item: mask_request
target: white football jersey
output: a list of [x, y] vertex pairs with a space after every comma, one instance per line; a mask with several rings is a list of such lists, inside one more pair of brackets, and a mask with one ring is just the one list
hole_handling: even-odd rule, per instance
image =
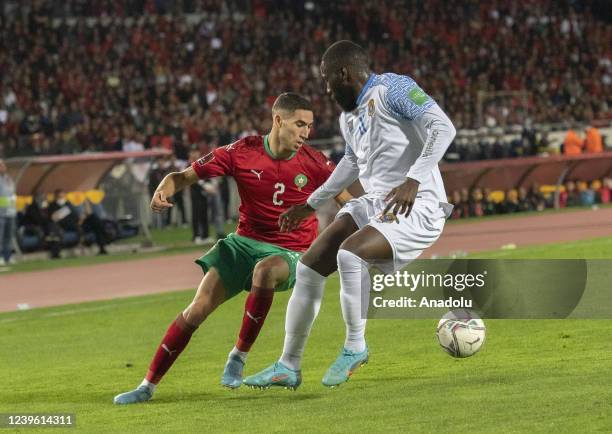
[[426, 94], [411, 77], [390, 73], [380, 75], [372, 74], [359, 95], [356, 109], [351, 112], [343, 112], [340, 117], [340, 128], [346, 144], [345, 155], [328, 181], [310, 196], [308, 203], [314, 208], [324, 201], [340, 192], [358, 177], [367, 195], [385, 196], [409, 177], [420, 182], [418, 196], [439, 202], [441, 206], [450, 212], [451, 207], [448, 203], [438, 163], [455, 136], [455, 129], [451, 121], [431, 97]]

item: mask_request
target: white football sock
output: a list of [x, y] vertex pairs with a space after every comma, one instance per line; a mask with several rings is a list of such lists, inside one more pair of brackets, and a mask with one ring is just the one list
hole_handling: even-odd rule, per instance
[[326, 278], [299, 261], [296, 268], [296, 283], [289, 301], [287, 307], [285, 327], [286, 332], [282, 356], [279, 361], [289, 368], [295, 370], [299, 370], [306, 342], [321, 305]]
[[366, 309], [363, 313], [367, 313], [367, 306], [370, 288], [370, 277], [366, 262], [356, 255], [348, 250], [340, 249], [337, 256], [341, 284], [340, 299], [343, 317], [346, 325], [346, 338], [344, 346], [345, 348], [354, 352], [360, 352], [364, 351], [366, 347], [365, 336], [366, 320], [362, 314], [362, 305]]
[[244, 352], [239, 350], [234, 346], [233, 348], [228, 355], [228, 358], [232, 356], [236, 356], [240, 358], [244, 364], [245, 363], [248, 355], [248, 352]]

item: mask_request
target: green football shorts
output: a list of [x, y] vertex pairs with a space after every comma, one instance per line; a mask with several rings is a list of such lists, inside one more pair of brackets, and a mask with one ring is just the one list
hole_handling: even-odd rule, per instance
[[296, 267], [301, 254], [297, 252], [232, 233], [225, 238], [218, 241], [206, 254], [195, 261], [200, 265], [205, 273], [211, 268], [215, 268], [220, 275], [226, 290], [226, 301], [244, 290], [251, 291], [253, 271], [256, 264], [263, 259], [270, 256], [280, 256], [288, 263], [290, 272], [288, 279], [277, 286], [275, 291], [286, 291], [294, 286], [296, 279]]

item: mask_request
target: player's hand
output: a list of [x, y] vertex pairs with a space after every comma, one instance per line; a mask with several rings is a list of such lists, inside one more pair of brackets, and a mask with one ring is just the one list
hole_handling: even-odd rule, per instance
[[386, 207], [383, 212], [383, 216], [391, 210], [394, 216], [397, 216], [398, 214], [407, 216], [409, 215], [415, 200], [418, 190], [419, 182], [407, 177], [405, 182], [391, 190], [389, 194], [385, 197], [385, 201], [388, 202]]
[[161, 213], [166, 209], [173, 207], [172, 203], [168, 201], [168, 199], [163, 191], [156, 191], [153, 196], [150, 206], [152, 210], [157, 213]]
[[278, 224], [280, 228], [280, 232], [289, 232], [297, 228], [302, 220], [307, 217], [311, 215], [315, 210], [307, 204], [300, 205], [295, 205], [290, 208], [279, 216]]

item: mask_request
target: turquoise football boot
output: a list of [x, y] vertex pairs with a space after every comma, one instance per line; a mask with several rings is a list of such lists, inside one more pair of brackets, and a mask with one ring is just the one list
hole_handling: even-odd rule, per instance
[[243, 376], [243, 370], [245, 363], [240, 357], [236, 356], [229, 356], [226, 364], [224, 370], [221, 380], [221, 384], [225, 387], [233, 389], [239, 388], [242, 384]]
[[248, 377], [244, 380], [244, 384], [252, 388], [266, 389], [273, 386], [278, 387], [283, 387], [292, 390], [296, 390], [300, 385], [302, 380], [301, 375], [301, 371], [291, 370], [279, 361], [266, 369], [254, 375]]
[[153, 395], [150, 389], [146, 386], [141, 385], [134, 390], [117, 395], [114, 399], [114, 404], [121, 405], [131, 404], [149, 401]]
[[334, 363], [329, 368], [322, 380], [322, 385], [329, 387], [335, 387], [349, 380], [352, 374], [360, 367], [368, 363], [368, 347], [363, 352], [357, 353], [343, 348], [342, 351]]

